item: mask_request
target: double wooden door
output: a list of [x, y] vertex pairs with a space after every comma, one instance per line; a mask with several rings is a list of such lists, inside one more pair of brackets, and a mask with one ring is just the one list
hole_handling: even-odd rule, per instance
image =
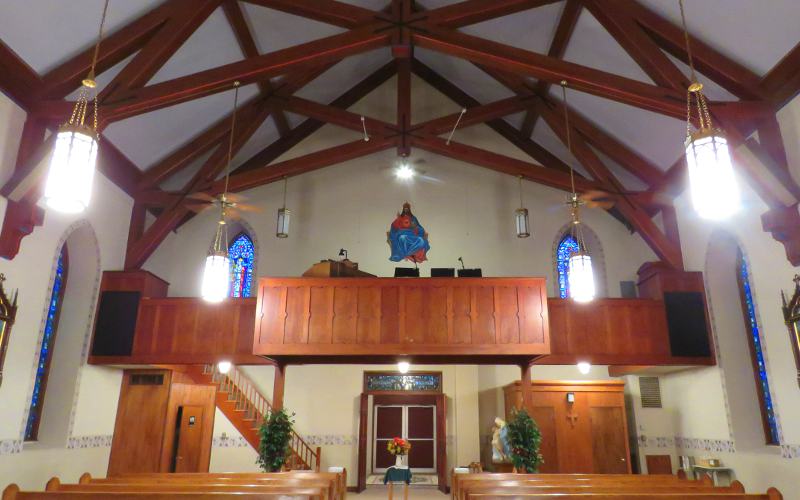
[[390, 466], [395, 465], [395, 457], [387, 452], [387, 443], [395, 437], [401, 437], [408, 440], [412, 447], [407, 459], [407, 463], [413, 472], [436, 472], [436, 405], [414, 405], [399, 404], [395, 405], [374, 405], [374, 411], [373, 472], [383, 472]]
[[[533, 382], [530, 388], [531, 394], [528, 412], [536, 422], [542, 435], [541, 453], [545, 462], [539, 470], [543, 473], [597, 473], [601, 474], [630, 473], [630, 463], [623, 389], [623, 382], [571, 382], [551, 381], [547, 382]], [[519, 382], [505, 387], [506, 415], [509, 419], [513, 410], [522, 406], [522, 394]]]

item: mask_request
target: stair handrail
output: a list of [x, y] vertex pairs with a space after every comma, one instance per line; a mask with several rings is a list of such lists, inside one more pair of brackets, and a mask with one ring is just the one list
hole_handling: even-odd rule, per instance
[[[222, 391], [226, 391], [236, 404], [236, 408], [245, 412], [245, 417], [251, 418], [260, 424], [268, 413], [273, 410], [273, 405], [244, 373], [232, 366], [227, 373], [222, 373], [216, 364], [206, 364], [203, 369], [204, 373], [209, 375]], [[293, 428], [290, 439], [290, 450], [287, 465], [290, 469], [297, 469], [300, 464], [305, 468], [319, 472], [321, 460], [321, 446], [313, 449]]]

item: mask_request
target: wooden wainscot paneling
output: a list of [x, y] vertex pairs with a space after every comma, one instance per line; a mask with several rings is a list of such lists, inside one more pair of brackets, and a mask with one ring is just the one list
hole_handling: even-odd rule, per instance
[[551, 338], [551, 355], [538, 359], [536, 364], [570, 364], [580, 360], [601, 364], [683, 364], [686, 360], [674, 358], [670, 355], [670, 347], [663, 301], [650, 299], [597, 299], [583, 304], [567, 299], [549, 298], [548, 303]]
[[255, 354], [278, 358], [303, 357], [303, 361], [312, 362], [316, 359], [343, 360], [350, 356], [391, 356], [404, 355], [430, 358], [444, 356], [478, 359], [529, 359], [550, 352], [545, 278], [261, 278], [259, 288], [253, 350]]
[[97, 364], [194, 364], [215, 363], [223, 359], [240, 364], [263, 364], [269, 361], [252, 354], [253, 335], [256, 298], [229, 299], [217, 304], [209, 303], [200, 298], [144, 298], [140, 300], [131, 352], [130, 356], [90, 356], [90, 362]]

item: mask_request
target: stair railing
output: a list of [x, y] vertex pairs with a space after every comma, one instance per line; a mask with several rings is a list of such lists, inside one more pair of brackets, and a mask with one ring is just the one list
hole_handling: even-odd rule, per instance
[[[220, 372], [216, 364], [208, 364], [203, 366], [203, 374], [211, 376], [212, 381], [218, 386], [219, 390], [228, 394], [228, 400], [234, 401], [236, 410], [243, 411], [245, 417], [253, 420], [256, 427], [260, 426], [266, 416], [273, 408], [271, 403], [266, 399], [252, 382], [245, 374], [233, 367], [226, 373]], [[292, 470], [304, 469], [320, 471], [321, 448], [312, 449], [307, 443], [296, 431], [292, 430], [290, 441], [290, 450], [287, 459], [287, 467]]]

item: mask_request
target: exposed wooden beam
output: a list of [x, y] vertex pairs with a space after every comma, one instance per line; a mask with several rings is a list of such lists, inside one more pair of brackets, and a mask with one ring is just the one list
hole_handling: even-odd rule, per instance
[[[238, 0], [225, 0], [223, 4], [223, 9], [227, 19], [233, 30], [243, 54], [246, 58], [251, 58], [260, 55], [256, 43]], [[278, 109], [273, 109], [271, 116], [279, 132], [282, 136], [288, 133], [291, 128], [283, 111]], [[270, 95], [275, 91], [270, 80], [264, 80], [258, 83], [261, 92], [264, 97]]]
[[596, 0], [586, 0], [585, 5], [592, 14], [651, 79], [657, 86], [673, 88], [678, 91], [685, 92], [690, 83], [681, 71], [645, 32], [629, 12], [623, 10], [611, 8], [609, 3]]
[[[488, 120], [487, 125], [519, 149], [544, 166], [569, 173], [570, 167], [551, 153], [528, 137], [523, 136], [520, 132], [503, 119]], [[479, 102], [471, 96], [415, 58], [412, 62], [412, 71], [429, 85], [462, 107], [473, 108], [480, 106]]]
[[[467, 110], [459, 122], [459, 128], [463, 128], [478, 124], [487, 122], [513, 114], [527, 109], [533, 107], [534, 97], [515, 96], [490, 103], [466, 108]], [[417, 124], [412, 127], [415, 130], [423, 129], [428, 133], [435, 135], [442, 134], [452, 129], [461, 114], [462, 113], [459, 112]]]
[[[620, 195], [615, 206], [662, 261], [677, 269], [683, 269], [683, 261], [681, 248], [668, 238], [652, 220], [647, 210], [631, 197], [626, 195]], [[593, 176], [604, 190], [609, 190], [613, 193], [621, 193], [625, 191], [624, 187], [604, 164], [593, 150], [579, 137], [572, 133], [572, 152], [578, 160]], [[565, 121], [561, 115], [551, 108], [543, 101], [539, 101], [539, 112], [550, 128], [567, 144], [567, 130]]]
[[[764, 97], [758, 87], [759, 79], [757, 75], [697, 38], [690, 34], [693, 57], [697, 70], [717, 83], [730, 92], [742, 99], [752, 99], [759, 100]], [[636, 0], [604, 0], [606, 8], [626, 16], [631, 14], [641, 26], [645, 29], [661, 48], [685, 63], [688, 63], [683, 29], [660, 16], [649, 9]]]
[[[308, 119], [293, 129], [288, 136], [282, 137], [234, 169], [237, 174], [260, 168], [268, 165], [280, 156], [321, 128], [326, 123], [313, 119]], [[329, 106], [344, 109], [348, 108], [384, 83], [396, 73], [396, 67], [393, 60], [369, 75], [329, 104]]]
[[[229, 183], [229, 190], [235, 192], [249, 189], [280, 180], [284, 178], [298, 175], [329, 166], [378, 152], [395, 146], [398, 138], [377, 138], [369, 141], [357, 140], [281, 162], [235, 174], [231, 176]], [[221, 180], [214, 183], [206, 192], [213, 195], [221, 193], [224, 188], [224, 184]]]
[[[570, 122], [574, 129], [588, 142], [594, 147], [651, 187], [658, 185], [663, 182], [664, 174], [660, 168], [612, 136], [572, 107], [569, 107]], [[564, 110], [563, 102], [547, 97], [545, 99], [550, 107], [554, 109], [557, 115], [563, 116]]]
[[[412, 145], [436, 154], [479, 166], [503, 173], [515, 176], [521, 176], [528, 180], [558, 189], [565, 190], [570, 190], [569, 174], [537, 164], [516, 159], [511, 157], [453, 141], [448, 145], [445, 139], [428, 135], [422, 136], [412, 135], [410, 139]], [[577, 190], [582, 191], [598, 189], [598, 184], [579, 177], [575, 179]]]
[[34, 101], [34, 94], [41, 89], [42, 82], [37, 73], [26, 63], [9, 47], [0, 40], [0, 90], [21, 107], [26, 110], [29, 109]]
[[[97, 61], [96, 73], [101, 74], [134, 53], [142, 47], [150, 38], [167, 20], [177, 7], [186, 7], [185, 0], [169, 0], [158, 7], [149, 11], [130, 23], [103, 39]], [[38, 99], [61, 99], [81, 86], [82, 79], [86, 78], [91, 66], [94, 47], [90, 47], [46, 73], [42, 78], [44, 85], [38, 95]]]
[[351, 29], [379, 17], [379, 13], [374, 11], [343, 2], [328, 0], [243, 0], [249, 3], [254, 4], [321, 22]]
[[[583, 6], [580, 0], [567, 0], [562, 11], [554, 36], [547, 54], [550, 57], [559, 59], [563, 58], [575, 27], [582, 11]], [[534, 108], [529, 110], [526, 114], [521, 127], [521, 134], [525, 137], [531, 137], [539, 116]], [[550, 83], [543, 80], [537, 82], [534, 92], [539, 95], [547, 95], [549, 89]]]
[[[275, 97], [276, 106], [304, 116], [359, 132], [363, 131], [361, 115], [334, 106], [321, 104], [296, 96], [291, 96], [284, 98]], [[397, 126], [377, 119], [364, 116], [365, 124], [369, 132], [370, 136], [374, 135], [378, 137], [397, 134]]]
[[641, 108], [679, 118], [685, 118], [685, 94], [672, 89], [659, 87], [609, 73], [462, 33], [431, 27], [427, 32], [414, 32], [413, 39], [418, 46], [468, 60], [474, 63], [514, 74], [528, 76], [554, 83], [567, 80], [572, 88]]
[[800, 91], [800, 43], [799, 43], [789, 52], [763, 77], [759, 83], [759, 87], [763, 92], [768, 100], [774, 104], [778, 110], [795, 97]]
[[105, 136], [101, 136], [102, 142], [98, 148], [98, 153], [97, 170], [110, 180], [127, 194], [132, 197], [137, 190], [139, 181], [142, 175], [141, 170], [123, 153], [110, 142]]
[[374, 32], [386, 23], [378, 23], [337, 35], [327, 37], [208, 70], [122, 93], [106, 103], [104, 110], [105, 115], [114, 119], [121, 119], [168, 106], [220, 92], [229, 89], [234, 81], [240, 81], [244, 85], [304, 68], [313, 67], [359, 53], [365, 52], [388, 44], [390, 36], [386, 31]]
[[399, 156], [408, 156], [410, 153], [410, 147], [407, 141], [407, 133], [411, 127], [411, 61], [409, 57], [399, 57], [395, 59], [397, 66], [397, 89], [396, 110], [397, 128], [401, 133], [401, 138], [397, 151]]
[[143, 87], [211, 14], [220, 5], [222, 0], [174, 0], [175, 8], [167, 20], [132, 59], [99, 94], [98, 99], [102, 104], [107, 99], [113, 100], [116, 95], [124, 95], [127, 91]]
[[423, 14], [419, 14], [416, 18], [425, 18], [443, 27], [452, 28], [457, 28], [513, 14], [519, 12], [554, 3], [559, 0], [466, 0], [457, 3], [430, 10]]

